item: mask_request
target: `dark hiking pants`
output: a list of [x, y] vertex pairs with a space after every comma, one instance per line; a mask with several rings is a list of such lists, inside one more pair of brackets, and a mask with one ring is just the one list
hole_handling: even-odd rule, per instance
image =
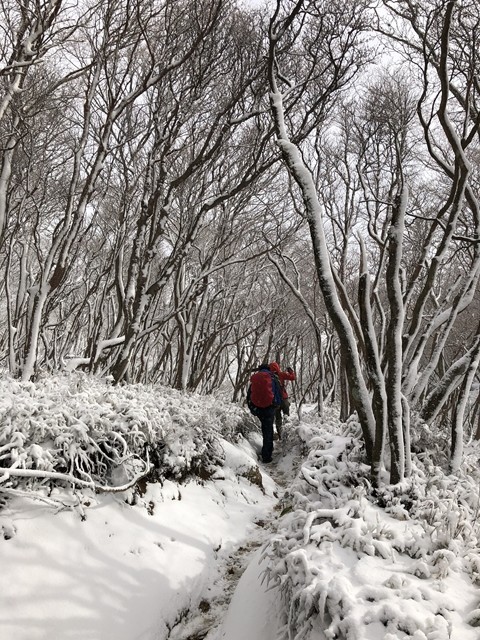
[[272, 460], [273, 446], [273, 429], [275, 414], [275, 407], [268, 407], [266, 408], [257, 409], [257, 415], [261, 422], [263, 441], [261, 455], [263, 462], [269, 462]]

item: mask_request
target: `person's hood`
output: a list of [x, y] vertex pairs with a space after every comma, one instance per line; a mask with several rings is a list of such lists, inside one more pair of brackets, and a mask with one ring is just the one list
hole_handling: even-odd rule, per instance
[[280, 367], [277, 362], [273, 362], [269, 364], [270, 371], [271, 371], [274, 373], [279, 373], [280, 371]]

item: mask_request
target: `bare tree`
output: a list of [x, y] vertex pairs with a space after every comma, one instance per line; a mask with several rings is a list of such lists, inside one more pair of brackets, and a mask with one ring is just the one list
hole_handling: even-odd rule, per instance
[[[312, 239], [319, 282], [329, 314], [339, 336], [347, 369], [353, 404], [360, 418], [374, 482], [378, 482], [383, 460], [384, 433], [388, 426], [391, 482], [400, 481], [409, 465], [409, 438], [410, 412], [421, 410], [422, 419], [432, 420], [448, 397], [464, 379], [464, 390], [470, 387], [477, 368], [477, 343], [441, 374], [447, 345], [460, 315], [471, 302], [478, 283], [478, 209], [469, 152], [475, 145], [478, 135], [474, 52], [459, 58], [461, 36], [472, 13], [455, 14], [455, 2], [416, 11], [410, 3], [385, 4], [401, 18], [410, 22], [419, 38], [418, 45], [401, 34], [389, 32], [389, 36], [409, 45], [410, 57], [419, 60], [425, 72], [418, 77], [418, 98], [400, 78], [384, 79], [369, 88], [364, 105], [351, 119], [350, 152], [338, 157], [335, 165], [327, 171], [320, 144], [311, 144], [312, 136], [300, 145], [305, 127], [316, 130], [315, 140], [319, 140], [318, 126], [326, 127], [326, 107], [330, 94], [316, 91], [313, 104], [309, 92], [317, 79], [315, 70], [328, 68], [328, 53], [309, 48], [302, 77], [292, 75], [288, 64], [296, 47], [296, 56], [314, 28], [320, 29], [308, 2], [298, 2], [285, 11], [279, 0], [270, 24], [269, 76], [271, 91], [271, 106], [279, 146], [288, 169], [298, 185]], [[340, 221], [352, 221], [359, 236], [367, 234], [368, 242], [360, 240], [360, 269], [358, 302], [351, 299], [345, 277], [346, 257], [352, 252]], [[332, 190], [332, 184], [348, 181], [346, 203], [358, 184], [351, 169], [356, 161], [365, 201], [356, 200], [354, 218], [340, 213], [338, 190]], [[443, 173], [442, 189], [433, 202], [421, 197], [426, 183], [419, 178], [419, 167], [427, 162], [427, 151], [434, 163], [429, 164], [430, 175]], [[334, 269], [329, 253], [323, 198], [330, 215], [338, 262]], [[445, 271], [446, 262], [452, 260], [461, 267], [456, 281]], [[338, 91], [348, 74], [338, 76], [339, 63], [331, 90]], [[350, 34], [352, 43], [358, 35], [361, 23], [352, 20]], [[343, 8], [337, 16], [344, 23], [350, 13]], [[420, 232], [422, 246], [409, 240]], [[415, 101], [420, 129], [412, 125], [415, 115]], [[406, 263], [406, 256], [415, 255], [416, 262]], [[459, 417], [455, 417], [455, 432], [459, 435]], [[342, 52], [345, 57], [350, 50], [344, 41]], [[470, 229], [475, 229], [473, 241], [469, 240]]]
[[[359, 352], [352, 328], [337, 291], [326, 242], [323, 221], [323, 213], [312, 174], [301, 155], [297, 140], [301, 138], [296, 130], [290, 135], [288, 128], [290, 112], [294, 113], [299, 101], [304, 100], [307, 106], [299, 120], [299, 125], [304, 136], [323, 120], [333, 94], [344, 86], [357, 70], [360, 59], [355, 45], [361, 23], [361, 16], [358, 12], [359, 7], [352, 5], [350, 12], [330, 3], [328, 7], [306, 2], [297, 2], [291, 12], [282, 16], [282, 2], [278, 1], [269, 29], [269, 79], [271, 94], [271, 108], [279, 145], [285, 162], [300, 190], [311, 235], [317, 274], [327, 310], [331, 317], [342, 343], [354, 405], [359, 415], [368, 457], [372, 455], [375, 421], [363, 375]], [[305, 24], [308, 47], [301, 53], [305, 60], [304, 72], [307, 78], [314, 78], [313, 87], [303, 77], [299, 84], [287, 77], [281, 66], [282, 42], [298, 32]], [[285, 87], [283, 93], [280, 87], [280, 83]]]

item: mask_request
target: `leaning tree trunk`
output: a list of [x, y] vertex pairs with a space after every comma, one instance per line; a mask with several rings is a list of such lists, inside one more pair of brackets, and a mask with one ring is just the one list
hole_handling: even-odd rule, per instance
[[373, 440], [375, 429], [375, 420], [372, 409], [368, 390], [364, 379], [358, 351], [353, 329], [339, 299], [331, 266], [323, 225], [323, 213], [311, 172], [305, 163], [298, 147], [289, 138], [284, 118], [283, 97], [277, 85], [277, 66], [275, 50], [277, 38], [272, 32], [270, 38], [269, 73], [271, 110], [276, 131], [278, 144], [284, 161], [301, 192], [305, 209], [305, 216], [309, 227], [317, 275], [327, 310], [338, 334], [345, 360], [353, 405], [357, 412], [361, 426], [368, 460], [372, 460]]

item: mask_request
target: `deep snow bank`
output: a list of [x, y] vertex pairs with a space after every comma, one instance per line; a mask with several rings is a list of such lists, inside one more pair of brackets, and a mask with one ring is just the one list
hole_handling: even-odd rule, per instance
[[[210, 398], [165, 389], [136, 386], [115, 387], [92, 377], [75, 374], [44, 379], [35, 384], [22, 384], [6, 378], [0, 382], [0, 411], [3, 427], [0, 433], [1, 465], [19, 470], [44, 470], [46, 478], [3, 477], [0, 486], [0, 568], [0, 638], [4, 640], [163, 640], [179, 629], [190, 612], [204, 612], [220, 594], [215, 590], [227, 558], [241, 542], [259, 532], [255, 522], [269, 511], [276, 501], [274, 483], [257, 469], [255, 447], [261, 443], [255, 429], [248, 440], [242, 435], [251, 423], [242, 408]], [[152, 482], [128, 491], [105, 495], [58, 478], [55, 473], [93, 479], [97, 485], [124, 481], [133, 460], [140, 460], [148, 449], [157, 455]]]

